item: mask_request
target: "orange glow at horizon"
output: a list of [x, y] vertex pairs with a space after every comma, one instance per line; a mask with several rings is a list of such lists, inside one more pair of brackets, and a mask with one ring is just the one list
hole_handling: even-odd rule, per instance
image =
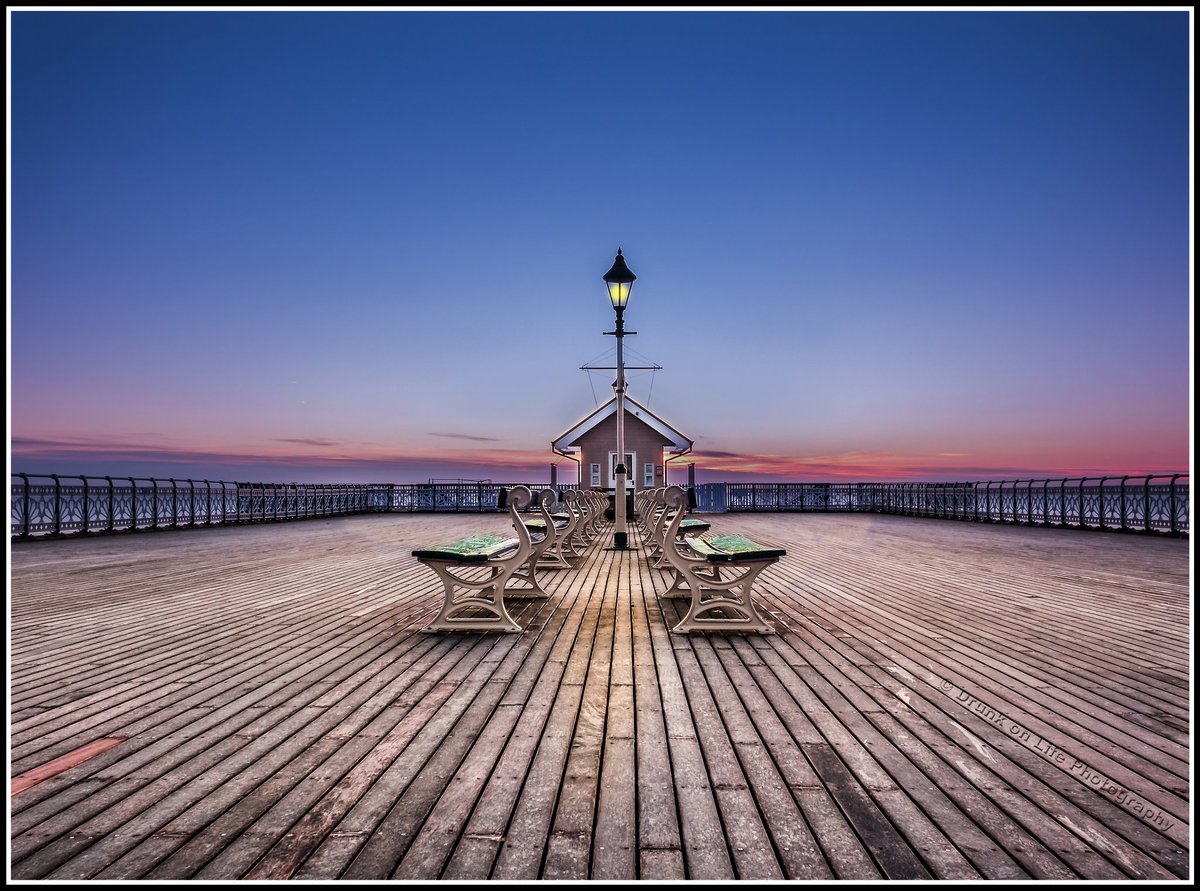
[[[164, 463], [202, 462], [217, 465], [254, 463], [275, 466], [328, 466], [334, 474], [338, 465], [455, 465], [492, 468], [498, 473], [540, 471], [551, 463], [570, 468], [576, 462], [545, 450], [495, 447], [477, 448], [447, 448], [443, 446], [394, 447], [386, 444], [305, 439], [233, 444], [196, 449], [160, 436], [137, 442], [115, 436], [52, 438], [14, 438], [10, 449], [15, 462], [22, 458], [45, 460], [62, 459], [66, 473], [68, 461], [143, 460]], [[1156, 461], [1116, 465], [1087, 459], [1072, 461], [1051, 453], [1034, 456], [1029, 449], [1024, 456], [994, 455], [989, 458], [962, 452], [900, 453], [851, 451], [805, 456], [724, 452], [688, 454], [687, 461], [668, 463], [668, 472], [682, 472], [689, 462], [711, 479], [724, 473], [784, 480], [873, 480], [927, 478], [958, 480], [992, 477], [1067, 476], [1182, 472], [1181, 468]]]

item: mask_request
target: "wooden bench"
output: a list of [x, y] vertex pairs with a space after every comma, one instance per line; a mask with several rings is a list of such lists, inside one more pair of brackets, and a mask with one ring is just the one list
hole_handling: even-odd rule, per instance
[[672, 630], [681, 633], [695, 631], [751, 631], [772, 634], [773, 630], [759, 615], [751, 598], [753, 584], [759, 573], [787, 554], [784, 549], [768, 547], [741, 535], [726, 535], [705, 539], [687, 536], [680, 542], [675, 541], [684, 516], [687, 499], [682, 487], [670, 486], [662, 494], [664, 509], [661, 515], [660, 538], [665, 559], [675, 572], [675, 580], [665, 596], [687, 596], [690, 601], [688, 612]]
[[[663, 548], [662, 535], [665, 531], [667, 509], [664, 500], [665, 486], [644, 491], [639, 502], [639, 518], [646, 535], [648, 558], [654, 568], [663, 568], [668, 565]], [[701, 518], [685, 516], [681, 521], [675, 537], [681, 541], [686, 535], [694, 535], [711, 530], [711, 524]], [[695, 498], [693, 490], [687, 490], [688, 510], [695, 509]]]
[[531, 554], [513, 573], [512, 580], [524, 583], [527, 587], [508, 586], [506, 593], [512, 596], [549, 596], [537, 581], [537, 570], [542, 569], [568, 569], [572, 568], [562, 555], [561, 549], [557, 547], [568, 530], [575, 522], [571, 519], [563, 519], [550, 513], [550, 506], [559, 498], [555, 489], [547, 488], [539, 492], [536, 500], [541, 516], [522, 518], [523, 525], [531, 533], [540, 537], [532, 542]]
[[552, 559], [562, 559], [564, 563], [570, 558], [577, 557], [583, 553], [589, 540], [586, 535], [586, 518], [582, 505], [584, 497], [583, 492], [575, 490], [566, 490], [560, 494], [559, 499], [566, 509], [565, 513], [551, 515], [556, 521], [565, 517], [567, 523], [558, 540], [549, 550]]
[[[497, 507], [508, 511], [517, 536], [478, 534], [434, 547], [413, 550], [412, 554], [420, 562], [430, 567], [442, 581], [444, 588], [443, 606], [424, 631], [490, 631], [521, 632], [521, 628], [506, 610], [504, 602], [505, 590], [514, 573], [528, 560], [533, 551], [533, 543], [520, 512], [532, 503], [532, 493], [527, 486], [517, 486], [509, 490], [501, 489]], [[478, 572], [466, 577], [459, 572], [484, 569], [488, 572], [481, 578]]]
[[590, 490], [580, 490], [577, 505], [581, 512], [583, 519], [583, 538], [585, 542], [589, 542], [599, 535], [605, 522], [604, 512], [607, 507], [607, 497], [599, 492]]

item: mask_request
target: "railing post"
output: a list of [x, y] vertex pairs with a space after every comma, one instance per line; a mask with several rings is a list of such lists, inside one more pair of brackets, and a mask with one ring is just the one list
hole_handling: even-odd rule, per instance
[[1127, 531], [1127, 513], [1126, 490], [1126, 483], [1130, 476], [1126, 475], [1122, 477], [1120, 488], [1120, 527], [1121, 531]]
[[85, 475], [80, 477], [83, 485], [82, 516], [82, 525], [81, 532], [86, 535], [89, 531], [89, 490], [88, 479]]
[[104, 477], [108, 484], [108, 501], [107, 506], [108, 522], [107, 531], [112, 532], [115, 526], [115, 496], [113, 479], [109, 476]]
[[20, 538], [29, 538], [31, 534], [30, 529], [31, 524], [30, 517], [30, 496], [28, 475], [24, 473], [16, 474], [21, 477], [23, 482], [23, 491], [22, 495], [23, 511], [23, 529]]
[[1098, 516], [1099, 528], [1103, 531], [1108, 530], [1105, 513], [1105, 504], [1104, 485], [1107, 479], [1106, 475], [1100, 478], [1098, 493], [1099, 493], [1098, 502]]
[[1143, 489], [1144, 531], [1148, 532], [1152, 532], [1150, 492], [1150, 481], [1154, 475], [1147, 475], [1145, 479]]
[[1086, 528], [1086, 518], [1085, 501], [1083, 492], [1084, 484], [1088, 478], [1082, 477], [1078, 488], [1079, 508], [1079, 527], [1082, 529]]
[[177, 509], [178, 511], [177, 482], [174, 478], [168, 478], [171, 485], [171, 519], [170, 528], [177, 528], [178, 524]]
[[1172, 534], [1178, 534], [1177, 481], [1181, 474], [1176, 473], [1172, 477], [1170, 484], [1170, 530]]
[[53, 535], [59, 535], [61, 527], [61, 485], [57, 474], [49, 474], [54, 483], [53, 514]]
[[1045, 478], [1043, 485], [1043, 526], [1048, 526], [1048, 484], [1051, 479]]
[[131, 530], [137, 531], [137, 490], [135, 478], [129, 477], [131, 485]]

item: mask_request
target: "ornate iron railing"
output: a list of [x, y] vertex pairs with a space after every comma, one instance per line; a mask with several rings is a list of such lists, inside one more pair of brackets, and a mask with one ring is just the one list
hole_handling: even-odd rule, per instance
[[727, 502], [729, 511], [864, 511], [936, 518], [1109, 530], [1185, 534], [1189, 531], [1189, 477], [1186, 473], [1130, 476], [1000, 480], [942, 483], [829, 483], [727, 484]]
[[[12, 476], [10, 511], [12, 537], [20, 539], [91, 533], [177, 528], [302, 519], [374, 512], [495, 511], [500, 487], [509, 483], [349, 484], [287, 484], [145, 478], [18, 474]], [[1034, 525], [1185, 534], [1189, 531], [1188, 474], [1088, 478], [1038, 479], [943, 483], [853, 483], [707, 484], [696, 487], [700, 510], [737, 511], [822, 511], [873, 512], [939, 518]], [[546, 485], [525, 483], [536, 490]]]
[[727, 511], [845, 511], [870, 510], [871, 499], [867, 499], [864, 506], [860, 499], [861, 484], [839, 483], [782, 483], [776, 484], [747, 483], [743, 484], [727, 484]]
[[[373, 512], [461, 511], [495, 511], [501, 484], [454, 483], [424, 484], [294, 484], [127, 477], [16, 474], [12, 475], [10, 514], [12, 537], [23, 539], [60, 535], [178, 528], [303, 519]], [[525, 484], [537, 490], [547, 487], [543, 484]]]
[[[385, 510], [394, 512], [452, 511], [485, 512], [496, 510], [500, 487], [518, 485], [514, 483], [469, 483], [391, 484], [381, 488], [386, 490], [382, 495], [386, 502]], [[547, 488], [554, 488], [561, 492], [571, 486], [523, 483], [535, 491]]]
[[190, 527], [307, 518], [365, 512], [371, 508], [371, 486], [354, 484], [293, 484], [247, 483], [207, 480], [14, 474], [12, 480], [10, 518], [13, 537], [25, 538], [36, 536]]

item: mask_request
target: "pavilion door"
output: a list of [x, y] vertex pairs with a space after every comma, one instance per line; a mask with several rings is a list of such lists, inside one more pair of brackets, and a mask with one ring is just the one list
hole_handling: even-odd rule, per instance
[[[636, 451], [625, 454], [625, 464], [627, 472], [626, 485], [627, 490], [635, 490], [636, 472]], [[616, 485], [616, 477], [617, 455], [616, 451], [609, 451], [609, 470], [607, 488], [615, 491]]]

